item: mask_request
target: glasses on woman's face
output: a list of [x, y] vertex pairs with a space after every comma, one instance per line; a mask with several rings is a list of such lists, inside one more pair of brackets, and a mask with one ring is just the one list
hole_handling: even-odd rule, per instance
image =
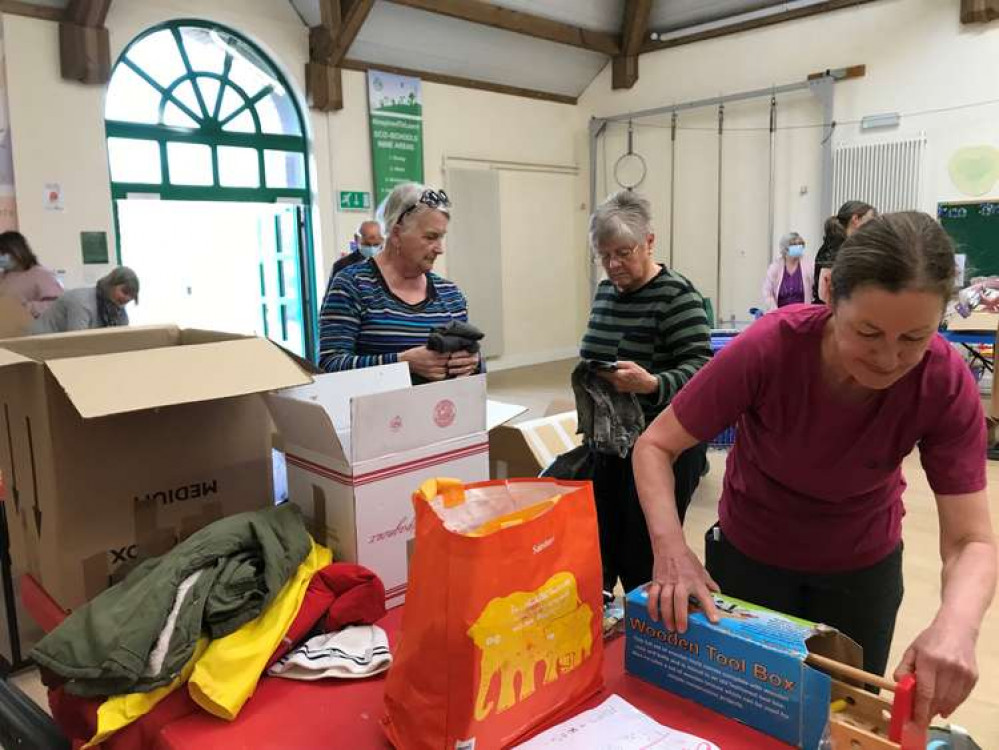
[[421, 204], [425, 205], [433, 209], [444, 208], [449, 208], [451, 204], [447, 194], [442, 190], [427, 189], [423, 191], [416, 203], [405, 210], [400, 216], [399, 221], [401, 222], [403, 218], [413, 211]]
[[593, 257], [603, 265], [607, 265], [614, 261], [625, 263], [633, 257], [639, 248], [639, 245], [629, 248], [622, 248], [613, 250], [608, 252], [600, 251], [596, 252]]

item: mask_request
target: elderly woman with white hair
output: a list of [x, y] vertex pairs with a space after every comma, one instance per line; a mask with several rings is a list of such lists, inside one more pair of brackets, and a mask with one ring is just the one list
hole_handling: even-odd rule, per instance
[[801, 235], [793, 231], [782, 236], [779, 242], [779, 257], [769, 266], [763, 286], [763, 300], [765, 312], [792, 304], [804, 304], [807, 300], [813, 285], [814, 263], [804, 257], [805, 242]]
[[397, 186], [385, 201], [380, 211], [385, 231], [385, 249], [373, 257], [346, 268], [331, 279], [320, 314], [320, 339], [319, 366], [326, 371], [339, 371], [402, 362], [408, 363], [414, 384], [470, 375], [481, 371], [480, 354], [462, 350], [448, 354], [433, 351], [426, 346], [431, 331], [454, 321], [468, 322], [467, 302], [457, 286], [431, 271], [435, 262], [444, 252], [444, 240], [448, 227], [451, 204], [445, 192], [414, 183], [404, 183]]
[[[591, 215], [589, 232], [591, 248], [609, 277], [599, 285], [580, 350], [582, 359], [602, 361], [612, 368], [597, 371], [616, 394], [635, 394], [647, 426], [666, 408], [677, 393], [711, 357], [709, 328], [703, 298], [686, 277], [656, 262], [650, 203], [627, 189], [611, 196]], [[651, 580], [654, 553], [635, 486], [630, 449], [626, 455], [594, 452], [594, 489], [597, 506], [605, 591], [612, 591], [619, 579], [627, 591]], [[675, 465], [677, 508], [681, 521], [706, 465], [706, 446], [700, 443], [679, 456]], [[587, 439], [593, 451], [595, 442]]]

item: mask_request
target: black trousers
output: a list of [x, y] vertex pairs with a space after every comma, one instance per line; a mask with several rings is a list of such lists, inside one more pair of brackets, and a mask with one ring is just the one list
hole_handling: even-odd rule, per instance
[[[653, 552], [645, 519], [639, 500], [632, 469], [631, 452], [625, 458], [609, 455], [595, 454], [593, 480], [599, 528], [600, 547], [603, 565], [604, 590], [612, 592], [619, 578], [626, 592], [651, 580], [653, 564]], [[706, 445], [702, 444], [688, 450], [679, 456], [674, 466], [676, 500], [681, 524], [706, 464]]]
[[708, 530], [705, 539], [706, 568], [725, 594], [787, 614], [834, 627], [854, 640], [864, 649], [864, 670], [879, 675], [885, 674], [895, 627], [897, 612], [903, 598], [902, 544], [875, 565], [854, 571], [839, 573], [804, 573], [765, 565], [743, 554], [724, 538], [718, 526]]

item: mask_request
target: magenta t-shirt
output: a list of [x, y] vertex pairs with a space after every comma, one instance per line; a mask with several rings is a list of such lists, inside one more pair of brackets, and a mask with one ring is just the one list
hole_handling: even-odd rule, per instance
[[735, 422], [738, 426], [735, 444], [729, 455], [719, 511], [721, 530], [738, 550], [762, 563], [800, 571], [829, 572], [859, 569], [878, 562], [898, 546], [904, 512], [901, 461], [917, 444], [930, 486], [939, 495], [971, 493], [985, 488], [986, 425], [977, 386], [966, 365], [945, 339], [935, 334], [921, 363], [900, 380], [862, 404], [834, 396], [821, 375], [821, 345], [823, 329], [831, 314], [827, 306], [795, 305], [771, 312], [735, 338], [674, 397], [671, 407], [683, 427], [699, 440], [708, 441]]

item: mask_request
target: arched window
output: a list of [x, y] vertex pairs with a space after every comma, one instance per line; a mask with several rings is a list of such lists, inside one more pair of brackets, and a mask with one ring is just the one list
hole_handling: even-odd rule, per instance
[[122, 241], [121, 210], [127, 198], [155, 198], [177, 201], [224, 201], [279, 205], [275, 209], [269, 237], [254, 264], [259, 263], [260, 323], [255, 329], [298, 351], [313, 353], [314, 309], [311, 303], [314, 274], [309, 207], [311, 196], [308, 166], [308, 147], [303, 114], [283, 75], [260, 49], [234, 31], [206, 22], [185, 19], [156, 27], [141, 34], [126, 47], [113, 69], [105, 105], [106, 134], [116, 229]]

